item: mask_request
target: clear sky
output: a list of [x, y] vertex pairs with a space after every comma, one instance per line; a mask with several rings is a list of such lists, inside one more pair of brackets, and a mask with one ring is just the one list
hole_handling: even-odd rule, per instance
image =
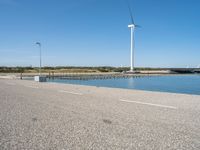
[[[43, 65], [48, 66], [57, 66], [61, 65], [72, 66], [129, 66], [130, 56], [130, 31], [127, 26], [130, 22], [130, 18], [127, 6], [125, 0], [0, 0], [0, 66], [39, 66], [39, 51], [35, 42], [39, 41], [42, 43]], [[135, 37], [136, 44], [135, 47], [135, 63], [137, 67], [197, 67], [200, 63], [200, 0], [129, 0], [133, 9], [135, 22], [143, 27], [136, 30]]]

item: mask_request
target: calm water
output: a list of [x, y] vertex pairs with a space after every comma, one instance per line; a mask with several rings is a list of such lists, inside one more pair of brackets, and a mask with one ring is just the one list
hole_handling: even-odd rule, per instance
[[193, 94], [200, 95], [200, 75], [178, 75], [176, 76], [164, 76], [136, 78], [125, 78], [127, 79], [122, 78], [114, 79], [94, 80], [69, 80], [59, 79], [49, 80], [49, 82], [55, 82], [62, 83], [75, 84], [86, 85], [102, 87], [124, 88], [127, 89], [134, 89], [152, 91], [170, 92], [174, 93], [178, 93]]

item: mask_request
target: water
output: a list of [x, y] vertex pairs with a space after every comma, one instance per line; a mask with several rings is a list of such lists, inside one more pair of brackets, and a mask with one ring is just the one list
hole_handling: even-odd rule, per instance
[[172, 76], [160, 76], [152, 77], [132, 78], [125, 78], [109, 79], [99, 80], [101, 79], [95, 80], [75, 80], [55, 79], [51, 79], [47, 81], [49, 82], [66, 83], [71, 84], [90, 85], [90, 86], [105, 87], [119, 88], [130, 89], [134, 89], [141, 90], [154, 91], [167, 92], [176, 93], [191, 94], [200, 95], [200, 75], [174, 75]]

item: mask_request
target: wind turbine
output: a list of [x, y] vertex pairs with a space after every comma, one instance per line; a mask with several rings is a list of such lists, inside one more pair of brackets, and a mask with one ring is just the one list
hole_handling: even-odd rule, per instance
[[130, 72], [134, 72], [134, 34], [135, 28], [140, 27], [140, 26], [135, 24], [133, 17], [133, 14], [129, 3], [128, 0], [127, 1], [128, 7], [130, 15], [131, 20], [131, 24], [127, 25], [129, 26], [127, 27], [131, 29], [131, 45], [130, 49], [131, 47], [131, 52], [130, 57], [131, 55], [130, 60]]

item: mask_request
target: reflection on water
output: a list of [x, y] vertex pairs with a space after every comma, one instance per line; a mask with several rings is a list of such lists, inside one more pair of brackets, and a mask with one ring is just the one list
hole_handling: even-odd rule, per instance
[[130, 87], [134, 87], [132, 88], [136, 87], [134, 85], [134, 78], [129, 78], [128, 83], [129, 88]]
[[67, 83], [70, 84], [77, 84], [94, 86], [103, 87], [112, 87], [117, 88], [134, 89], [143, 90], [154, 91], [169, 92], [178, 93], [195, 94], [200, 95], [200, 76], [198, 75], [177, 75], [175, 76], [163, 76], [151, 77], [131, 78], [121, 78], [98, 80], [75, 80], [53, 79], [55, 80], [50, 79], [49, 82]]

